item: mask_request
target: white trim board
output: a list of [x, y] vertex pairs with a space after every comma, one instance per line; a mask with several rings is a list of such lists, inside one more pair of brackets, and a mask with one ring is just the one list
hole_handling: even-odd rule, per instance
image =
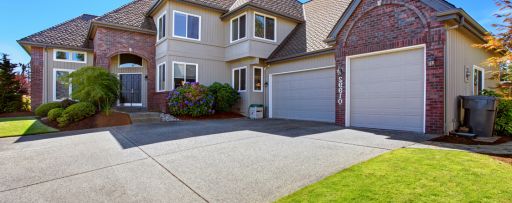
[[273, 98], [273, 76], [276, 75], [276, 76], [286, 74], [291, 74], [296, 73], [313, 71], [325, 69], [335, 68], [335, 65], [331, 66], [326, 66], [314, 68], [305, 69], [299, 70], [282, 72], [269, 74], [268, 88], [269, 96], [269, 102], [268, 106], [269, 112], [269, 118], [273, 118], [273, 106], [272, 102]]
[[424, 58], [423, 65], [424, 63], [423, 76], [424, 99], [423, 102], [423, 133], [426, 133], [426, 67], [427, 69], [426, 62], [426, 44], [418, 45], [393, 49], [362, 54], [349, 56], [346, 57], [345, 83], [345, 127], [351, 127], [350, 117], [351, 109], [350, 110], [351, 105], [350, 94], [351, 96], [350, 87], [351, 82], [350, 77], [350, 60], [356, 58], [360, 58], [364, 57], [398, 52], [419, 49], [423, 49]]

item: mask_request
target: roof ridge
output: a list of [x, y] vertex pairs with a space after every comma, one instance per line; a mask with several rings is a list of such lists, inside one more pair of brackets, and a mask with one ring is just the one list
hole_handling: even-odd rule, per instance
[[134, 0], [132, 1], [127, 3], [119, 7], [104, 14], [100, 16], [99, 16], [95, 19], [93, 20], [95, 21], [107, 16], [108, 15], [112, 14], [126, 8], [127, 7], [133, 4], [138, 2], [139, 1], [143, 1], [141, 0]]
[[[74, 21], [80, 19], [85, 16], [93, 17], [97, 17], [97, 16], [89, 14], [81, 14], [81, 15], [71, 19], [69, 19], [63, 22], [45, 29], [42, 30], [33, 34], [27, 36], [17, 41], [22, 41], [28, 38], [42, 33], [56, 28], [64, 25]], [[89, 19], [90, 22], [93, 19]]]

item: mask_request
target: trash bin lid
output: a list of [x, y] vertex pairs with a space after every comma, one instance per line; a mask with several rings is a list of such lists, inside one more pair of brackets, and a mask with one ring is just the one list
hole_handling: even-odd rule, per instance
[[257, 107], [255, 108], [259, 107], [262, 108], [265, 106], [261, 104], [252, 104], [248, 107], [252, 108]]

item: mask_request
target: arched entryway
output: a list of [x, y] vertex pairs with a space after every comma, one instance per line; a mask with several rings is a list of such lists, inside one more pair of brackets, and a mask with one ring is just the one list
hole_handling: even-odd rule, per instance
[[148, 61], [145, 59], [135, 54], [131, 53], [121, 53], [111, 57], [110, 65], [109, 70], [112, 73], [117, 75], [120, 80], [121, 84], [121, 91], [120, 98], [118, 102], [118, 106], [127, 107], [147, 107], [147, 73]]

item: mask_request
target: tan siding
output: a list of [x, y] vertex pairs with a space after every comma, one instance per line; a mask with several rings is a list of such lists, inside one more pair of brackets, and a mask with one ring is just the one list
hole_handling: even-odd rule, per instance
[[63, 62], [58, 61], [54, 61], [54, 49], [50, 48], [47, 49], [46, 60], [46, 66], [47, 68], [45, 72], [46, 78], [45, 86], [46, 87], [42, 88], [47, 90], [45, 94], [46, 100], [44, 101], [49, 102], [54, 101], [53, 98], [54, 94], [53, 85], [54, 81], [53, 80], [54, 73], [54, 69], [75, 70], [76, 70], [82, 67], [88, 66], [92, 66], [94, 60], [93, 53], [89, 52], [87, 55], [86, 63]]
[[493, 70], [482, 63], [488, 58], [492, 56], [492, 55], [484, 51], [484, 50], [472, 47], [473, 44], [482, 43], [481, 41], [472, 36], [465, 33], [459, 29], [457, 29], [448, 31], [447, 40], [446, 89], [446, 132], [448, 132], [455, 129], [458, 124], [457, 111], [457, 97], [461, 95], [466, 96], [473, 94], [472, 81], [473, 75], [468, 82], [465, 79], [465, 67], [471, 68], [471, 73], [473, 73], [472, 69], [475, 65], [483, 68], [486, 70], [485, 75], [486, 79], [485, 84], [486, 88], [494, 88], [498, 81], [494, 81], [489, 78]]
[[[251, 90], [253, 89], [252, 84], [253, 74], [252, 76], [253, 65], [258, 64], [259, 60], [255, 58], [248, 58], [240, 60], [230, 63], [229, 68], [229, 84], [232, 84], [232, 70], [236, 68], [245, 67], [247, 68], [246, 77], [246, 86], [247, 92], [240, 92], [240, 100], [238, 104], [233, 108], [237, 111], [244, 115], [248, 116], [248, 110], [249, 105], [254, 103], [259, 104], [264, 100], [258, 100], [262, 97], [262, 93], [255, 93]], [[260, 65], [258, 66], [265, 67]]]

